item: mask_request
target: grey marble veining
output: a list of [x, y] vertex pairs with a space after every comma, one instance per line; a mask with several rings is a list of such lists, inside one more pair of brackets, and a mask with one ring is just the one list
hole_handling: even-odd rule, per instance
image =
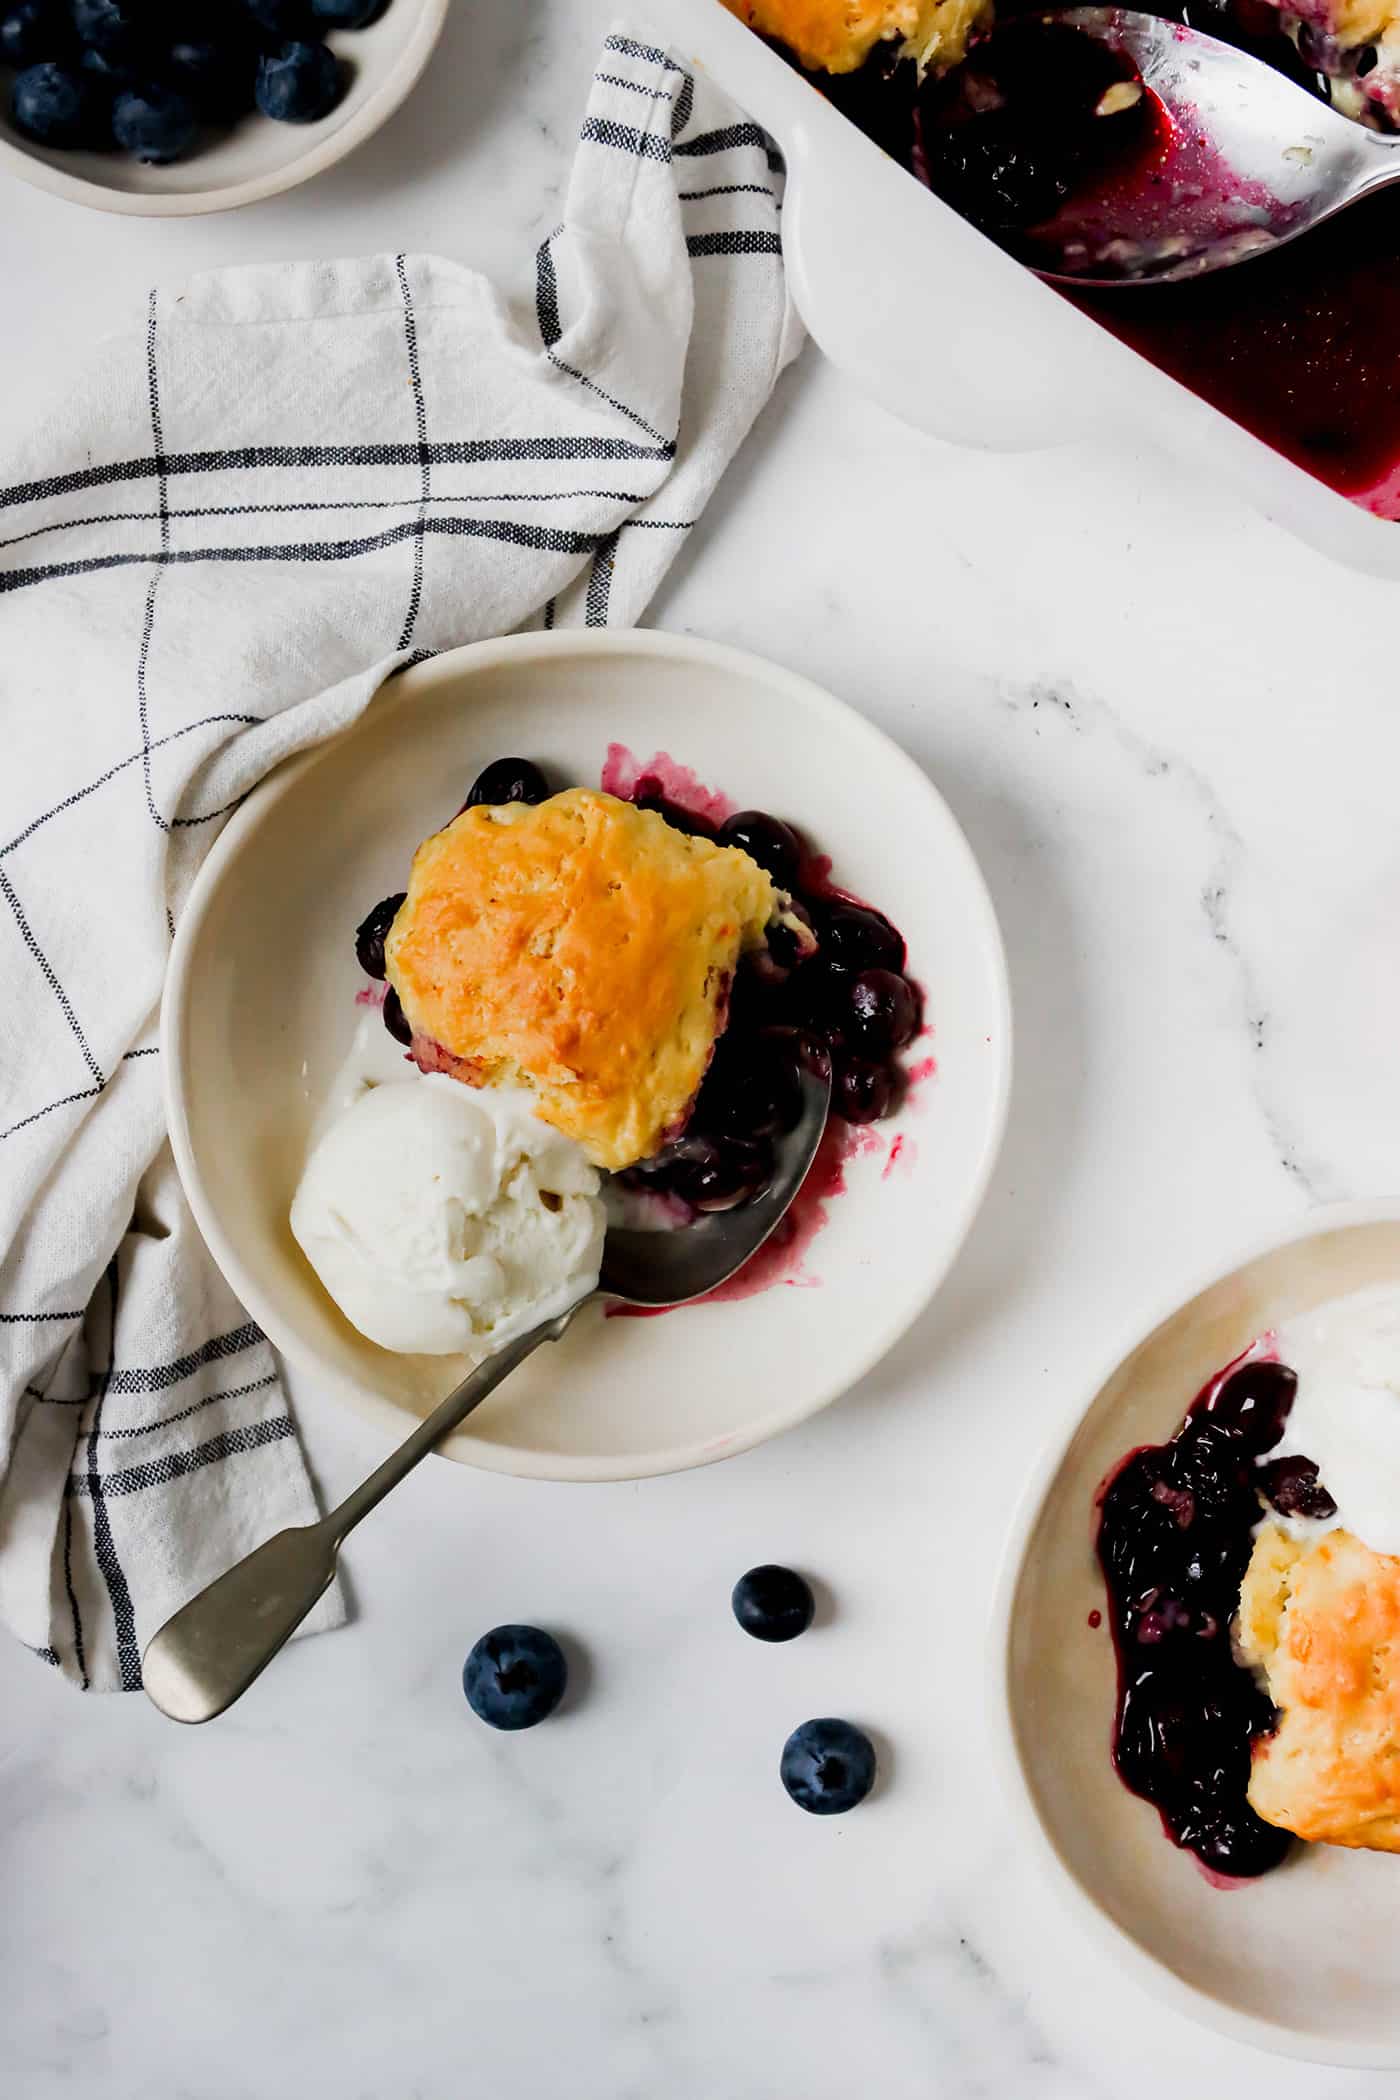
[[[83, 1703], [25, 1654], [0, 1651], [0, 2087], [15, 2100], [341, 2099], [808, 2100], [1181, 2100], [1383, 2100], [1394, 2080], [1266, 2060], [1153, 2008], [1088, 1945], [1016, 1843], [985, 1752], [986, 1619], [1008, 1517], [1038, 1448], [1150, 1301], [1317, 1200], [1400, 1186], [1395, 1044], [1400, 1037], [1400, 718], [1392, 688], [1393, 591], [1325, 564], [1169, 461], [1081, 451], [992, 458], [914, 440], [809, 355], [790, 375], [663, 594], [658, 620], [769, 653], [851, 698], [919, 756], [970, 833], [1003, 919], [1017, 1000], [1017, 1086], [1005, 1153], [974, 1236], [935, 1306], [854, 1394], [799, 1432], [722, 1468], [642, 1485], [572, 1490], [425, 1467], [354, 1541], [355, 1626], [292, 1651], [243, 1708], [206, 1732], [176, 1731], [138, 1700]], [[489, 267], [526, 295], [532, 242], [553, 219], [592, 51], [613, 9], [599, 0], [459, 0], [440, 61], [397, 124], [321, 183], [233, 219], [112, 222], [6, 187], [0, 262], [25, 289], [0, 342], [0, 421], [25, 415], [59, 353], [77, 355], [149, 281], [232, 260], [429, 245]], [[532, 1737], [494, 1739], [465, 1713], [457, 1673], [470, 1640], [502, 1617], [542, 1619], [587, 1656], [581, 1697]], [[868, 1723], [888, 1747], [886, 1781], [858, 1815], [826, 1825], [796, 1814], [777, 1788], [777, 1746], [805, 1713], [837, 1710]], [[776, 1653], [737, 1638], [725, 1601], [735, 1574], [763, 1557], [809, 1566], [834, 1599], [830, 1624]], [[333, 1494], [376, 1456], [370, 1432], [299, 1387], [311, 1456]]]

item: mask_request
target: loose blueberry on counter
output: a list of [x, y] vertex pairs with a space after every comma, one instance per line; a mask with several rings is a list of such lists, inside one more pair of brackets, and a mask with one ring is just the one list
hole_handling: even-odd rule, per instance
[[797, 1637], [811, 1625], [815, 1607], [811, 1587], [798, 1572], [776, 1564], [764, 1564], [748, 1570], [734, 1586], [730, 1603], [739, 1626], [750, 1636], [769, 1643], [784, 1642]]
[[549, 790], [541, 769], [530, 760], [517, 757], [505, 757], [492, 762], [478, 775], [463, 805], [464, 809], [482, 805], [497, 806], [513, 803], [536, 805], [549, 798]]
[[851, 1723], [837, 1718], [817, 1718], [801, 1724], [786, 1741], [780, 1763], [781, 1781], [792, 1799], [807, 1812], [818, 1815], [841, 1814], [853, 1808], [868, 1796], [876, 1775], [876, 1754], [870, 1739]]
[[49, 61], [31, 66], [17, 75], [11, 92], [10, 115], [17, 130], [37, 143], [56, 148], [70, 148], [100, 142], [96, 137], [95, 98], [87, 80], [80, 72]]
[[487, 1724], [502, 1731], [516, 1731], [537, 1725], [556, 1709], [566, 1687], [568, 1663], [557, 1641], [548, 1633], [529, 1625], [507, 1624], [495, 1628], [478, 1639], [468, 1655], [463, 1672], [463, 1691], [474, 1713]]
[[389, 1033], [403, 1045], [408, 1046], [412, 1044], [412, 1030], [405, 1014], [398, 993], [391, 987], [387, 994], [382, 1011], [383, 1022]]
[[161, 165], [176, 161], [193, 143], [199, 127], [198, 113], [188, 98], [177, 90], [155, 83], [119, 92], [112, 105], [111, 128], [116, 144], [146, 164]]
[[396, 893], [381, 900], [358, 926], [355, 937], [356, 956], [364, 973], [378, 982], [386, 976], [385, 940], [395, 917], [405, 901], [406, 893]]
[[18, 68], [67, 55], [73, 40], [70, 21], [56, 0], [17, 0], [0, 15], [0, 64]]
[[739, 848], [768, 873], [780, 890], [789, 891], [796, 885], [802, 860], [801, 840], [790, 825], [761, 811], [747, 809], [732, 816], [719, 828], [720, 843]]
[[278, 122], [313, 123], [325, 117], [340, 100], [346, 83], [343, 70], [334, 53], [325, 44], [290, 40], [259, 58], [254, 90], [257, 107], [264, 115]]

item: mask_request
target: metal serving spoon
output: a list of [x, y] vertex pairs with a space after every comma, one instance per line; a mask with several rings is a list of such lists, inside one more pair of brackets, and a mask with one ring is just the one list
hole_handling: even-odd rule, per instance
[[1400, 177], [1400, 138], [1377, 134], [1319, 100], [1264, 61], [1183, 25], [1129, 9], [1081, 6], [1046, 16], [1097, 38], [1132, 61], [1167, 115], [1149, 153], [1134, 167], [1072, 199], [1053, 219], [1032, 229], [1019, 253], [1044, 276], [1081, 287], [1166, 283], [1195, 277], [1273, 250]]
[[333, 1579], [339, 1548], [352, 1529], [431, 1451], [542, 1343], [560, 1339], [584, 1304], [596, 1294], [648, 1309], [678, 1306], [705, 1295], [733, 1276], [771, 1235], [796, 1196], [822, 1137], [830, 1104], [831, 1076], [803, 1068], [801, 1120], [780, 1144], [777, 1170], [770, 1187], [739, 1209], [701, 1216], [685, 1229], [668, 1232], [613, 1228], [607, 1233], [599, 1285], [563, 1313], [539, 1325], [482, 1362], [340, 1506], [313, 1525], [282, 1530], [199, 1593], [154, 1634], [142, 1658], [145, 1690], [164, 1714], [183, 1723], [212, 1720], [242, 1696], [291, 1635]]

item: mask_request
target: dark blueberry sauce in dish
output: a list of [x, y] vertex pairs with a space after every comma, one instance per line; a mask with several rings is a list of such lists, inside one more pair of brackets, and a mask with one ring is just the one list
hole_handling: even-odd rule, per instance
[[[1277, 252], [1194, 281], [1139, 290], [1066, 293], [1084, 312], [1319, 480], [1377, 516], [1400, 520], [1400, 193], [1382, 192]], [[992, 239], [1025, 262], [1035, 262], [1033, 228], [1130, 163], [1170, 149], [1170, 119], [1150, 95], [1124, 107], [1102, 101], [1118, 60], [1096, 41], [1039, 18], [1026, 0], [997, 0], [997, 25], [945, 76], [918, 81], [915, 66], [881, 47], [852, 75], [804, 75], [881, 147]], [[1240, 46], [1325, 100], [1329, 89], [1327, 41], [1304, 26], [1295, 43], [1264, 0], [1147, 0], [1147, 10]]]
[[1298, 1383], [1294, 1372], [1254, 1348], [1205, 1386], [1171, 1440], [1129, 1453], [1101, 1491], [1097, 1551], [1104, 1578], [1119, 1675], [1113, 1758], [1125, 1786], [1157, 1807], [1167, 1834], [1220, 1880], [1251, 1879], [1281, 1864], [1293, 1841], [1289, 1834], [1261, 1820], [1246, 1800], [1253, 1746], [1276, 1727], [1276, 1712], [1250, 1670], [1234, 1658], [1231, 1629], [1256, 1530], [1267, 1503], [1282, 1514], [1328, 1517], [1336, 1508], [1307, 1458], [1267, 1459], [1282, 1436]]
[[[677, 830], [741, 849], [763, 868], [791, 902], [786, 915], [802, 928], [775, 921], [764, 948], [741, 958], [729, 988], [725, 1023], [684, 1129], [655, 1155], [616, 1177], [624, 1188], [671, 1204], [680, 1219], [736, 1207], [763, 1192], [776, 1169], [775, 1141], [796, 1127], [802, 1109], [800, 1069], [814, 1061], [829, 1062], [833, 1078], [832, 1116], [850, 1126], [867, 1124], [892, 1114], [904, 1096], [906, 1079], [898, 1059], [922, 1028], [921, 993], [905, 973], [905, 939], [883, 914], [832, 885], [827, 861], [815, 856], [790, 822], [755, 809], [730, 812], [723, 798], [701, 789], [683, 769], [658, 755], [649, 768], [633, 768], [615, 746], [604, 775], [604, 789], [656, 813]], [[536, 763], [514, 755], [494, 760], [478, 777], [461, 807], [542, 802], [553, 792]], [[377, 903], [356, 930], [355, 949], [361, 968], [376, 982], [386, 977], [384, 940], [405, 897], [400, 892]], [[397, 994], [390, 987], [381, 1009], [388, 1032], [407, 1046], [413, 1038]], [[423, 1045], [414, 1052], [425, 1070]]]

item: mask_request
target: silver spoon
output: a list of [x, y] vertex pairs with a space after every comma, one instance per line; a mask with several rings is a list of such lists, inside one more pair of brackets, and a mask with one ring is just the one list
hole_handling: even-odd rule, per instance
[[677, 1307], [705, 1295], [732, 1277], [770, 1236], [796, 1196], [814, 1156], [828, 1117], [831, 1076], [803, 1069], [801, 1120], [780, 1146], [777, 1170], [770, 1187], [739, 1209], [701, 1216], [683, 1230], [651, 1232], [617, 1228], [608, 1231], [599, 1284], [564, 1313], [541, 1324], [481, 1363], [341, 1505], [315, 1524], [282, 1530], [195, 1596], [151, 1638], [142, 1660], [145, 1690], [159, 1709], [173, 1720], [194, 1724], [217, 1717], [243, 1695], [292, 1634], [333, 1579], [338, 1553], [347, 1535], [393, 1488], [543, 1342], [560, 1340], [581, 1308], [595, 1294], [645, 1308]]
[[1171, 121], [1162, 127], [1163, 157], [1074, 196], [1052, 219], [1030, 230], [1018, 251], [1042, 276], [1081, 287], [1159, 284], [1195, 277], [1271, 251], [1400, 176], [1400, 138], [1378, 134], [1320, 101], [1263, 60], [1183, 25], [1129, 9], [1081, 6], [1046, 16], [1090, 34], [1131, 60]]

